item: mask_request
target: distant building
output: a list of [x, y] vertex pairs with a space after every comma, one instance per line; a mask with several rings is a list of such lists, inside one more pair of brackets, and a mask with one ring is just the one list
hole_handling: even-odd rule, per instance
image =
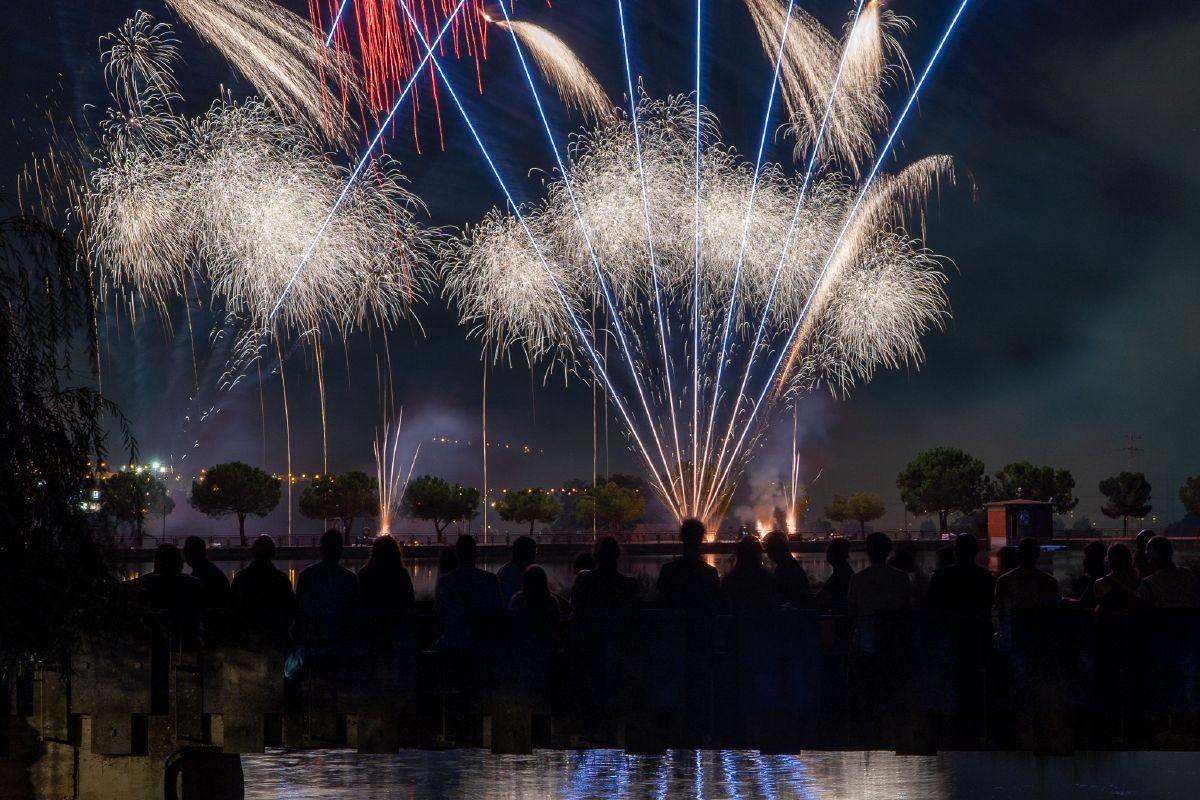
[[1033, 538], [1043, 542], [1050, 542], [1053, 537], [1053, 505], [1048, 502], [1016, 499], [986, 504], [988, 538], [993, 548], [1008, 545], [1014, 545], [1024, 538]]

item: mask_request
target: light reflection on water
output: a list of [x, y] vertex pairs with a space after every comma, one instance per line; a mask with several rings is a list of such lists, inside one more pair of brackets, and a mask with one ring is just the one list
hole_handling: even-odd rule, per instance
[[1023, 753], [948, 753], [935, 756], [898, 756], [889, 752], [810, 752], [797, 755], [763, 755], [754, 751], [673, 751], [661, 756], [629, 756], [615, 750], [539, 751], [530, 756], [498, 756], [479, 749], [441, 751], [406, 751], [396, 755], [359, 755], [352, 751], [271, 751], [266, 754], [242, 756], [247, 800], [380, 800], [388, 798], [540, 798], [636, 800], [670, 798], [769, 800], [788, 798], [831, 800], [891, 800], [895, 798], [1053, 798], [1066, 800], [1098, 798], [1192, 798], [1200, 769], [1200, 753], [1127, 753], [1081, 754], [1068, 758], [1037, 758]]

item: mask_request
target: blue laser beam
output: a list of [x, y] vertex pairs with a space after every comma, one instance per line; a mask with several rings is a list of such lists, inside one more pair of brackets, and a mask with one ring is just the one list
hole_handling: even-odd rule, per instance
[[[396, 0], [410, 21], [431, 63], [440, 76], [447, 91], [503, 194], [530, 243], [566, 310], [573, 329], [591, 360], [597, 375], [601, 377], [609, 394], [625, 422], [645, 461], [652, 466], [652, 460], [630, 416], [603, 367], [602, 359], [589, 342], [583, 325], [552, 270], [500, 172], [453, 86], [434, 53], [432, 47], [418, 25], [405, 0]], [[665, 497], [667, 493], [654, 469], [654, 476]]]
[[[817, 295], [840, 246], [852, 224], [885, 159], [890, 152], [901, 129], [934, 67], [940, 59], [945, 47], [971, 0], [962, 0], [958, 6], [898, 117], [865, 182], [818, 276], [814, 290], [808, 297], [760, 393], [751, 414], [734, 450], [735, 454], [739, 451], [756, 419], [759, 411], [776, 381], [780, 367], [789, 356], [793, 342], [808, 314], [813, 298]], [[725, 469], [725, 475], [729, 472], [736, 460], [732, 456]], [[778, 395], [772, 394], [772, 401]]]
[[[361, 156], [346, 183], [293, 273], [288, 280], [268, 317], [268, 321], [272, 321], [278, 313], [301, 272], [312, 256], [338, 210], [366, 165], [372, 158], [373, 152], [390, 126], [399, 109], [432, 56], [432, 50], [419, 63], [375, 135]], [[447, 18], [438, 32], [433, 44], [434, 47], [441, 41], [467, 0], [459, 0], [453, 11]]]
[[347, 6], [353, 1], [351, 0], [342, 0], [336, 15], [331, 24], [330, 29], [325, 41], [325, 47], [330, 47], [334, 38]]
[[[625, 356], [633, 380], [648, 420], [652, 420], [652, 416], [620, 316], [592, 243], [590, 233], [584, 219], [567, 170], [554, 136], [532, 74], [519, 41], [513, 28], [507, 7], [501, 4], [500, 9], [508, 26], [519, 63], [524, 74], [554, 157], [583, 236], [605, 304], [612, 318], [614, 328], [621, 343], [621, 352]], [[664, 465], [669, 471], [669, 462], [663, 450], [656, 426], [651, 423], [651, 430]], [[656, 304], [660, 331], [660, 338], [664, 336], [661, 309], [656, 280], [655, 285]], [[675, 438], [678, 452], [678, 435], [676, 431]], [[667, 385], [670, 394], [669, 375]], [[664, 360], [666, 354], [664, 339]], [[674, 415], [672, 399], [672, 420]], [[646, 211], [648, 223], [648, 206]]]

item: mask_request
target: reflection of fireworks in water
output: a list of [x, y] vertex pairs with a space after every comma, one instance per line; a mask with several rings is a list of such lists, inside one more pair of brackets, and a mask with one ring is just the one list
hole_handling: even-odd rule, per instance
[[398, 464], [399, 440], [402, 425], [403, 409], [401, 409], [393, 432], [389, 420], [385, 417], [382, 431], [377, 430], [374, 446], [379, 494], [379, 535], [390, 535], [390, 523], [399, 513], [401, 503], [420, 451], [420, 444], [416, 448], [406, 471], [402, 463]]
[[[776, 377], [798, 392], [823, 382], [840, 393], [881, 366], [920, 362], [920, 334], [939, 325], [945, 313], [944, 278], [935, 259], [905, 228], [907, 214], [951, 168], [947, 157], [927, 158], [892, 176], [875, 178], [911, 100], [865, 180], [859, 185], [836, 173], [812, 174], [824, 145], [852, 168], [873, 149], [868, 135], [880, 122], [869, 97], [877, 97], [886, 70], [870, 66], [886, 48], [887, 28], [873, 2], [848, 34], [849, 49], [809, 52], [800, 66], [792, 43], [780, 48], [781, 85], [800, 86], [815, 113], [808, 172], [793, 179], [780, 167], [743, 162], [719, 141], [715, 117], [681, 97], [635, 103], [629, 116], [581, 136], [538, 206], [494, 211], [446, 247], [443, 263], [446, 290], [459, 308], [460, 316], [498, 349], [520, 346], [531, 360], [546, 357], [593, 369], [604, 384], [659, 495], [675, 514], [719, 522], [773, 402]], [[599, 330], [590, 334], [581, 320], [592, 306], [607, 314]], [[608, 367], [598, 353], [608, 344], [625, 362]], [[802, 130], [809, 118], [794, 110], [792, 124]], [[735, 388], [722, 381], [724, 372], [739, 376]], [[838, 100], [843, 71], [849, 100]], [[799, 502], [798, 477], [792, 506]]]

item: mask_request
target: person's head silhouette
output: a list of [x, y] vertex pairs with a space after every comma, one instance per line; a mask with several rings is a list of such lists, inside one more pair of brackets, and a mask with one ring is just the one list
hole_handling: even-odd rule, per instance
[[765, 552], [774, 564], [778, 564], [791, 557], [790, 549], [787, 535], [781, 531], [773, 531], [765, 536], [762, 543]]
[[393, 569], [403, 568], [403, 559], [398, 542], [391, 535], [384, 535], [378, 537], [373, 541], [368, 559], [367, 566], [374, 568]]
[[439, 559], [439, 576], [447, 574], [457, 568], [458, 563], [456, 547], [453, 545], [447, 545], [440, 550]]
[[748, 536], [737, 543], [734, 554], [735, 558], [734, 570], [758, 569], [762, 568], [762, 559], [763, 549], [758, 539], [753, 536]]
[[615, 571], [621, 552], [620, 546], [616, 539], [611, 536], [606, 536], [599, 539], [596, 544], [594, 556], [599, 570], [606, 571]]
[[1017, 548], [1017, 559], [1020, 566], [1025, 567], [1034, 567], [1039, 559], [1041, 547], [1037, 540], [1032, 538], [1025, 538], [1020, 541]]
[[1155, 535], [1154, 531], [1150, 529], [1143, 529], [1136, 534], [1135, 541], [1136, 551], [1143, 554], [1146, 550], [1149, 542]]
[[869, 560], [874, 565], [880, 565], [884, 564], [892, 548], [892, 541], [887, 535], [881, 532], [874, 532], [866, 537], [865, 544]]
[[527, 601], [532, 600], [550, 598], [550, 593], [547, 575], [543, 569], [536, 565], [531, 565], [523, 571], [521, 581], [521, 593]]
[[844, 539], [834, 539], [827, 544], [826, 553], [826, 561], [836, 569], [841, 566], [848, 566], [850, 550], [850, 543]]
[[206, 548], [206, 544], [204, 540], [197, 536], [190, 536], [185, 539], [183, 550], [184, 559], [188, 565], [194, 568], [207, 562]]
[[523, 567], [533, 564], [536, 559], [537, 551], [537, 543], [532, 537], [525, 535], [521, 535], [513, 542], [511, 552], [511, 561], [516, 565]]
[[254, 541], [251, 546], [251, 554], [254, 560], [260, 562], [268, 562], [272, 561], [276, 553], [276, 546], [272, 537], [267, 534], [260, 534]]
[[978, 541], [974, 535], [969, 533], [963, 533], [956, 536], [954, 548], [955, 563], [966, 565], [975, 563], [979, 550], [979, 545]]
[[475, 566], [477, 554], [477, 543], [474, 537], [469, 534], [463, 534], [458, 537], [454, 545], [458, 568], [472, 568]]
[[343, 538], [341, 533], [336, 530], [330, 529], [323, 534], [320, 540], [320, 549], [323, 560], [327, 561], [336, 562], [341, 558], [343, 551]]
[[182, 573], [183, 565], [183, 558], [179, 550], [174, 544], [165, 543], [158, 546], [155, 552], [154, 561], [154, 573], [161, 574], [175, 575]]
[[1173, 546], [1171, 540], [1163, 536], [1155, 536], [1147, 543], [1146, 553], [1152, 567], [1156, 570], [1166, 569], [1173, 566]]
[[1132, 571], [1133, 567], [1133, 555], [1128, 546], [1119, 543], [1113, 545], [1108, 549], [1107, 556], [1107, 563], [1110, 571], [1115, 574], [1122, 575], [1126, 574]]
[[704, 539], [706, 532], [704, 524], [698, 518], [686, 518], [680, 525], [679, 537], [683, 545], [684, 553], [689, 556], [698, 555], [700, 546]]

